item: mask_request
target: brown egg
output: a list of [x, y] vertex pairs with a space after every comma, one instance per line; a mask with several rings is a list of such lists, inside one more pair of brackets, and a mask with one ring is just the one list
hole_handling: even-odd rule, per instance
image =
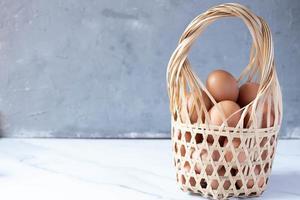
[[[221, 109], [224, 111], [225, 119], [229, 117], [230, 117], [227, 122], [229, 127], [235, 127], [237, 124], [241, 116], [241, 111], [237, 112], [239, 110], [240, 110], [240, 106], [234, 102], [233, 101], [229, 101], [225, 100], [227, 101], [222, 101], [220, 102], [216, 105], [211, 108], [209, 112], [211, 120], [211, 124], [214, 125], [221, 125], [223, 122], [222, 114], [221, 113], [218, 109], [217, 105], [221, 106], [220, 107], [220, 111]], [[233, 115], [231, 114], [235, 113], [236, 111], [237, 113]]]
[[[271, 106], [271, 111], [270, 116], [268, 113], [268, 105], [266, 102], [264, 105], [261, 122], [261, 128], [265, 128], [272, 127], [274, 124], [274, 112]], [[248, 124], [249, 121], [252, 108], [252, 106], [250, 106], [246, 115], [244, 119], [244, 128], [249, 128], [251, 124], [250, 124], [251, 122]], [[269, 127], [268, 124], [268, 115], [269, 115], [269, 119], [270, 123], [269, 121]], [[259, 127], [259, 124], [258, 125]]]
[[238, 104], [242, 107], [246, 106], [247, 105], [255, 99], [259, 88], [259, 84], [250, 82], [247, 82], [240, 87], [239, 91]]
[[223, 70], [216, 70], [212, 72], [211, 72], [208, 77], [206, 82], [206, 86], [208, 90], [213, 97], [218, 102], [226, 100], [236, 101], [238, 97], [239, 91], [238, 84], [236, 80], [230, 73]]

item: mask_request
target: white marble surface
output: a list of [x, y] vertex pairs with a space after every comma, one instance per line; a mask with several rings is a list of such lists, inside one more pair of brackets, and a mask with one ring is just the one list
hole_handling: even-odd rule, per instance
[[[121, 199], [139, 200], [148, 199], [202, 199], [200, 196], [182, 192], [177, 186], [175, 180], [175, 174], [171, 159], [171, 151], [170, 140], [88, 140], [78, 139], [72, 140], [68, 139], [0, 139], [0, 199], [7, 200], [15, 200], [19, 199], [30, 200], [47, 200], [86, 199], [90, 200]], [[279, 140], [278, 147], [272, 173], [267, 190], [259, 199], [300, 199], [300, 140]]]

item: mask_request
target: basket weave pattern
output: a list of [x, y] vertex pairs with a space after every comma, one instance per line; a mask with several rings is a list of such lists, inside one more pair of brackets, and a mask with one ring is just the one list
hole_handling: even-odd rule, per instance
[[[277, 129], [269, 128], [268, 130], [252, 132], [239, 131], [231, 132], [227, 130], [222, 131], [197, 127], [191, 127], [178, 124], [174, 124], [172, 136], [172, 144], [174, 151], [174, 163], [177, 173], [177, 180], [181, 188], [185, 191], [189, 190], [201, 194], [206, 197], [212, 197], [216, 199], [225, 198], [233, 196], [256, 196], [261, 194], [264, 190], [270, 173], [276, 145], [277, 135]], [[226, 146], [219, 143], [224, 139], [229, 141]], [[238, 158], [242, 155], [245, 155], [245, 159], [241, 163]], [[238, 146], [232, 144], [232, 140], [240, 142]], [[192, 157], [192, 154], [201, 155], [197, 157]]]
[[[271, 170], [277, 141], [277, 135], [279, 131], [282, 118], [282, 98], [274, 62], [274, 54], [272, 38], [269, 27], [262, 18], [257, 16], [245, 7], [238, 4], [223, 4], [212, 8], [195, 18], [187, 27], [180, 39], [177, 47], [171, 57], [168, 65], [167, 76], [168, 92], [170, 100], [170, 109], [172, 117], [172, 144], [174, 163], [177, 175], [177, 180], [182, 190], [201, 194], [203, 196], [217, 199], [221, 199], [230, 197], [253, 196], [259, 195], [265, 190]], [[249, 63], [242, 72], [238, 80], [240, 84], [246, 81], [258, 82], [260, 86], [255, 100], [241, 109], [241, 118], [235, 127], [227, 127], [227, 119], [223, 118], [224, 123], [220, 126], [211, 125], [209, 114], [204, 101], [204, 93], [215, 106], [217, 103], [198, 76], [194, 73], [188, 60], [188, 54], [192, 45], [208, 25], [222, 17], [237, 17], [243, 20], [249, 30], [253, 40]], [[262, 111], [267, 104], [267, 128], [261, 128], [263, 115]], [[190, 93], [195, 98], [191, 110], [187, 108], [187, 97]], [[189, 119], [194, 111], [197, 116], [196, 124]], [[274, 123], [271, 122], [271, 114], [274, 118]], [[244, 121], [248, 115], [248, 122]]]

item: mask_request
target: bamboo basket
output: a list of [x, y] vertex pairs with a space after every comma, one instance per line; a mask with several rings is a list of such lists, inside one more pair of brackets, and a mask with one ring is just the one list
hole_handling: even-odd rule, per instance
[[[277, 135], [280, 128], [282, 117], [282, 97], [274, 62], [274, 52], [271, 32], [267, 24], [261, 17], [257, 16], [244, 6], [232, 3], [228, 3], [213, 7], [195, 18], [187, 27], [181, 37], [178, 44], [169, 61], [167, 72], [167, 80], [172, 125], [172, 144], [174, 163], [176, 170], [177, 181], [183, 191], [190, 191], [194, 193], [198, 193], [202, 196], [217, 199], [225, 199], [231, 197], [240, 197], [259, 196], [265, 190], [271, 170], [277, 141]], [[223, 115], [223, 124], [219, 126], [211, 125], [208, 111], [205, 106], [204, 97], [208, 97], [214, 105], [218, 104], [192, 69], [188, 58], [188, 54], [192, 45], [208, 25], [222, 17], [237, 17], [243, 20], [249, 30], [253, 40], [250, 55], [249, 63], [242, 72], [238, 80], [239, 84], [249, 81], [256, 82], [260, 84], [257, 96], [251, 103], [240, 110], [241, 117], [236, 127], [228, 127], [227, 122], [230, 117], [225, 119], [222, 109], [218, 108]], [[187, 96], [192, 96], [194, 99], [191, 110], [187, 108]], [[194, 112], [198, 113], [196, 123], [191, 123], [190, 116]], [[267, 116], [267, 128], [261, 128], [262, 118]], [[262, 112], [267, 104], [266, 114]]]

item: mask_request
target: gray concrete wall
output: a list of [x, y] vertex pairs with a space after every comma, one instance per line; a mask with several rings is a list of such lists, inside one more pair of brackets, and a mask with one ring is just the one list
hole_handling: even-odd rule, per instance
[[[226, 1], [192, 0], [156, 0], [151, 1], [129, 0], [10, 0], [0, 0], [0, 106], [2, 135], [9, 137], [169, 137], [170, 121], [165, 75], [167, 62], [176, 45], [178, 39], [187, 24], [196, 16], [212, 6]], [[248, 6], [259, 15], [265, 18], [271, 27], [274, 37], [277, 68], [283, 92], [284, 102], [284, 117], [283, 126], [280, 133], [282, 137], [300, 137], [299, 112], [300, 88], [299, 69], [300, 57], [299, 49], [300, 29], [300, 1], [295, 0], [281, 1], [272, 0], [268, 1], [255, 0], [251, 1], [238, 1]], [[214, 68], [225, 68], [237, 76], [247, 63], [251, 40], [247, 29], [241, 21], [233, 19], [223, 19], [212, 25], [196, 43], [190, 55], [192, 63], [202, 79]]]

